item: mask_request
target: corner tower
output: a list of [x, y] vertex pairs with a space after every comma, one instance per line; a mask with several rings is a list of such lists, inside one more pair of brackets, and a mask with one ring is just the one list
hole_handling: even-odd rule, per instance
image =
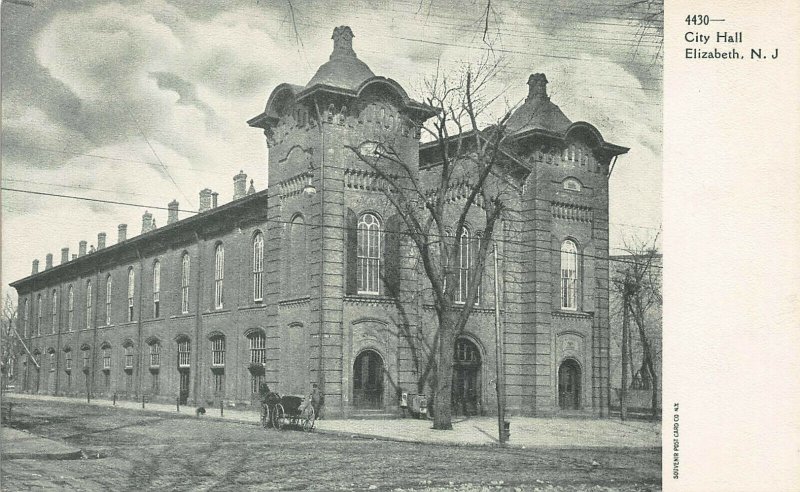
[[[304, 86], [283, 83], [273, 90], [262, 113], [248, 121], [249, 126], [263, 129], [268, 143], [269, 209], [267, 240], [265, 246], [265, 276], [268, 280], [265, 299], [266, 336], [274, 342], [276, 355], [267, 369], [267, 382], [283, 393], [307, 394], [313, 382], [323, 389], [328, 415], [347, 414], [351, 408], [352, 391], [350, 354], [355, 350], [347, 306], [348, 280], [356, 274], [347, 266], [355, 261], [348, 252], [348, 218], [356, 211], [376, 206], [382, 193], [374, 184], [375, 178], [348, 147], [358, 147], [365, 141], [387, 142], [415, 169], [418, 160], [419, 128], [422, 122], [433, 114], [431, 108], [412, 100], [397, 82], [374, 74], [353, 50], [354, 33], [347, 25], [333, 30], [333, 49], [329, 59]], [[388, 362], [382, 370], [392, 371]]]

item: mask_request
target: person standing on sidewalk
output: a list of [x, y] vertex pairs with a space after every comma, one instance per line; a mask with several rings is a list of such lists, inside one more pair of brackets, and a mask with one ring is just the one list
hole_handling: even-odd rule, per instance
[[312, 408], [314, 409], [314, 414], [317, 420], [321, 418], [321, 409], [324, 401], [323, 396], [320, 391], [317, 384], [313, 383], [310, 397], [311, 401]]

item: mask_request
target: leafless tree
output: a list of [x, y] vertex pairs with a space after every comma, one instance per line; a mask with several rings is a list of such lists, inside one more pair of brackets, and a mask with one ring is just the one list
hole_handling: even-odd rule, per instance
[[[621, 318], [625, 324], [628, 318], [632, 320], [636, 336], [624, 327], [615, 327], [614, 331], [622, 348], [623, 369], [622, 390], [624, 396], [629, 387], [651, 390], [651, 410], [654, 417], [658, 411], [658, 396], [660, 391], [661, 329], [661, 308], [662, 304], [661, 275], [661, 256], [655, 247], [657, 241], [657, 237], [650, 242], [639, 243], [632, 247], [626, 245], [624, 258], [619, 258], [616, 273], [612, 278], [611, 287], [621, 301], [618, 309], [623, 310]], [[626, 399], [622, 398], [621, 409], [625, 414]], [[631, 384], [627, 384], [629, 375]]]
[[[503, 149], [507, 136], [504, 125], [510, 115], [509, 111], [489, 125], [482, 125], [489, 106], [497, 100], [498, 94], [490, 94], [489, 86], [501, 62], [484, 60], [452, 74], [438, 73], [423, 84], [423, 101], [437, 113], [420, 128], [430, 141], [426, 144], [435, 148], [436, 163], [422, 170], [395, 148], [391, 140], [369, 140], [348, 148], [385, 182], [384, 195], [402, 220], [402, 231], [394, 231], [408, 237], [413, 244], [423, 273], [430, 284], [430, 294], [438, 325], [426, 352], [429, 356], [422, 371], [430, 376], [429, 383], [434, 392], [434, 429], [452, 429], [451, 389], [455, 341], [464, 329], [475, 305], [485, 265], [491, 252], [499, 220], [508, 212], [508, 188], [499, 171], [506, 157]], [[462, 239], [469, 216], [480, 215], [482, 231], [471, 239], [471, 260], [466, 297], [455, 302], [464, 280], [459, 278], [459, 265], [465, 245]]]
[[15, 332], [17, 320], [17, 304], [10, 293], [6, 293], [3, 303], [2, 312], [0, 315], [0, 335], [2, 338], [0, 342], [2, 349], [1, 355], [2, 359], [0, 362], [2, 364], [3, 388], [7, 385], [8, 374], [13, 370], [12, 366], [14, 361], [14, 357], [18, 347], [18, 339]]

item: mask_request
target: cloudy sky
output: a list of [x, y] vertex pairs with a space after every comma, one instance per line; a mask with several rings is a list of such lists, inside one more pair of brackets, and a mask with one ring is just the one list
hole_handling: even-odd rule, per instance
[[[2, 17], [2, 286], [30, 274], [31, 260], [52, 253], [57, 265], [62, 246], [76, 254], [80, 239], [95, 245], [98, 232], [107, 231], [110, 245], [115, 243], [118, 223], [129, 223], [129, 237], [140, 233], [142, 212], [150, 207], [159, 226], [166, 223], [166, 210], [153, 210], [177, 198], [183, 210], [197, 210], [197, 192], [206, 186], [220, 192], [221, 203], [231, 200], [233, 175], [244, 169], [259, 190], [267, 186], [267, 151], [262, 132], [246, 126], [246, 120], [262, 111], [270, 91], [281, 82], [305, 84], [330, 54], [332, 29], [339, 25], [350, 25], [355, 33], [354, 49], [376, 74], [394, 78], [414, 96], [424, 77], [480, 59], [489, 45], [504, 58], [504, 68], [495, 81], [496, 90], [505, 92], [500, 104], [515, 105], [525, 98], [529, 73], [546, 72], [551, 97], [572, 121], [585, 120], [597, 126], [607, 140], [632, 149], [619, 159], [611, 180], [612, 247], [634, 237], [651, 238], [661, 225], [662, 69], [660, 55], [661, 29], [640, 21], [648, 12], [645, 4], [636, 10], [621, 7], [625, 0], [523, 1], [490, 1], [480, 0], [461, 2], [440, 0], [315, 2], [308, 0], [188, 0], [127, 2], [34, 0], [34, 8], [2, 1]], [[8, 188], [133, 203], [133, 207], [8, 191]]]

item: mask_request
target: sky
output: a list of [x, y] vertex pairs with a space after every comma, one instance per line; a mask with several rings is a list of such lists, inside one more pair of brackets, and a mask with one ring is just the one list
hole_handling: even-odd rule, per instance
[[[355, 34], [354, 51], [375, 73], [394, 79], [419, 100], [423, 79], [481, 60], [489, 48], [504, 60], [492, 86], [503, 109], [520, 103], [527, 94], [526, 80], [531, 73], [545, 72], [551, 98], [571, 120], [594, 123], [606, 140], [632, 149], [618, 159], [610, 180], [611, 254], [628, 244], [652, 239], [661, 227], [662, 122], [662, 26], [646, 23], [648, 3], [626, 8], [623, 0], [525, 1], [484, 0], [332, 1], [288, 0], [282, 1], [158, 0], [116, 2], [35, 0], [33, 7], [4, 2], [0, 12], [2, 108], [2, 295], [11, 282], [31, 274], [31, 261], [38, 258], [42, 269], [48, 252], [58, 265], [63, 246], [77, 254], [79, 240], [95, 246], [98, 232], [108, 233], [108, 246], [116, 243], [118, 223], [128, 223], [128, 238], [140, 233], [143, 211], [152, 211], [158, 226], [166, 224], [166, 210], [153, 209], [178, 199], [183, 219], [198, 207], [198, 191], [207, 187], [220, 193], [220, 204], [232, 200], [234, 175], [243, 169], [259, 191], [267, 186], [267, 147], [262, 131], [248, 127], [245, 121], [263, 111], [268, 95], [282, 82], [304, 85], [331, 53], [333, 27], [349, 24]], [[135, 207], [23, 193], [7, 188], [132, 203]]]

